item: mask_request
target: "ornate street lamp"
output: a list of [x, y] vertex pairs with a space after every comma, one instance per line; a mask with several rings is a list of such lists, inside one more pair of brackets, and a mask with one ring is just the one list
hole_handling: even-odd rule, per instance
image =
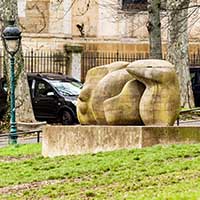
[[12, 144], [17, 144], [17, 130], [16, 126], [15, 109], [15, 76], [14, 67], [15, 61], [14, 57], [17, 52], [19, 49], [21, 42], [21, 32], [15, 24], [15, 21], [10, 21], [9, 20], [8, 25], [3, 31], [2, 34], [2, 38], [4, 46], [6, 50], [10, 56], [10, 112], [11, 116], [10, 123], [10, 138], [9, 143]]

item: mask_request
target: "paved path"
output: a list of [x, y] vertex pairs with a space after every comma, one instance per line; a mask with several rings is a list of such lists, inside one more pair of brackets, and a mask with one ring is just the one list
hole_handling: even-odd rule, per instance
[[[37, 143], [37, 136], [28, 136], [26, 137], [19, 137], [18, 140], [18, 144], [28, 144]], [[7, 146], [8, 144], [8, 136], [3, 136], [5, 137], [0, 137], [0, 148], [3, 147]], [[40, 142], [42, 141], [42, 137], [40, 135]]]
[[190, 120], [186, 121], [180, 121], [180, 122], [179, 126], [200, 126], [200, 120]]

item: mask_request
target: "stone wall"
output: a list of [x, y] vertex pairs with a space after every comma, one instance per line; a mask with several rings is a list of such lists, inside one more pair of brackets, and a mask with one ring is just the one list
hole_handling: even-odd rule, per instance
[[[42, 50], [51, 49], [63, 49], [63, 46], [67, 43], [79, 43], [83, 45], [86, 50], [110, 51], [141, 52], [148, 52], [148, 34], [146, 26], [147, 18], [147, 12], [144, 11], [140, 12], [136, 12], [130, 15], [125, 11], [120, 10], [119, 8], [118, 0], [93, 0], [89, 1], [85, 0], [75, 0], [77, 1], [67, 0], [18, 0], [18, 6], [21, 28], [23, 32], [23, 47], [28, 49], [33, 48], [37, 50], [44, 49]], [[200, 16], [198, 9], [197, 9], [190, 18], [189, 33], [192, 50], [194, 46], [200, 42], [199, 27], [200, 20], [197, 20]], [[163, 26], [162, 31], [163, 42], [165, 43], [167, 38], [167, 28], [165, 16], [163, 12], [162, 21]], [[200, 0], [192, 0], [196, 3], [200, 3]]]
[[49, 12], [49, 8], [50, 0], [44, 0], [40, 1], [36, 0], [28, 0], [22, 4], [17, 4], [24, 7], [22, 8], [19, 7], [19, 10], [23, 10], [25, 6], [25, 11], [23, 14], [19, 13], [20, 19], [20, 23], [22, 24], [22, 28], [23, 32], [28, 33], [48, 33], [49, 29], [49, 17], [50, 13]]

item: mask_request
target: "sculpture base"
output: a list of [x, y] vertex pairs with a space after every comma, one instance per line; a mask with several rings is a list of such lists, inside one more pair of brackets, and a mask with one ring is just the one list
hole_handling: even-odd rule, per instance
[[175, 126], [173, 127], [139, 126], [84, 126], [78, 125], [76, 126], [48, 126], [44, 127], [43, 132], [42, 152], [43, 156], [47, 157], [51, 157], [65, 155], [72, 155], [89, 153], [93, 153], [117, 150], [122, 149], [126, 149], [139, 148], [151, 146], [159, 144], [165, 145], [174, 144], [179, 144], [200, 143], [200, 127], [179, 127]]

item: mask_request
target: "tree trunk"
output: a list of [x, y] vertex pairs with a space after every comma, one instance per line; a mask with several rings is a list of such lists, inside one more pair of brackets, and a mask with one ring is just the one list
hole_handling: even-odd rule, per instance
[[27, 75], [24, 69], [24, 63], [22, 54], [22, 50], [21, 53], [18, 54], [16, 58], [16, 62], [18, 62], [18, 69], [16, 72], [16, 76], [17, 82], [15, 95], [16, 99], [16, 121], [19, 122], [36, 122], [33, 111], [32, 106], [29, 88], [27, 79]]
[[162, 59], [162, 51], [161, 34], [161, 28], [160, 17], [160, 13], [161, 1], [159, 0], [148, 0], [149, 5], [148, 6], [149, 20], [147, 26], [147, 27], [149, 34], [149, 38], [150, 54], [150, 58], [158, 59]]
[[[21, 46], [18, 52], [15, 56], [15, 76], [16, 88], [15, 92], [16, 102], [16, 121], [19, 122], [35, 122], [34, 114], [33, 113], [30, 95], [28, 83], [26, 74], [24, 68], [24, 62], [23, 57], [22, 48]], [[0, 3], [0, 18], [2, 22], [2, 26], [4, 29], [7, 25], [8, 20], [15, 20], [17, 25], [18, 23], [18, 17], [17, 0], [1, 0]], [[4, 72], [6, 73], [5, 75], [9, 85], [10, 63], [8, 54], [6, 54], [5, 68]], [[8, 94], [10, 93], [8, 90]], [[8, 88], [9, 91], [9, 86]]]
[[188, 64], [189, 64], [188, 47], [188, 35], [187, 31], [188, 21], [188, 8], [190, 1], [188, 0], [182, 0], [178, 1], [174, 0], [167, 0], [167, 8], [169, 24], [168, 43], [168, 53], [167, 57], [170, 62], [174, 64], [179, 78], [179, 82], [181, 93], [181, 107], [188, 108], [190, 108], [194, 106], [194, 102], [191, 84], [189, 69]]

